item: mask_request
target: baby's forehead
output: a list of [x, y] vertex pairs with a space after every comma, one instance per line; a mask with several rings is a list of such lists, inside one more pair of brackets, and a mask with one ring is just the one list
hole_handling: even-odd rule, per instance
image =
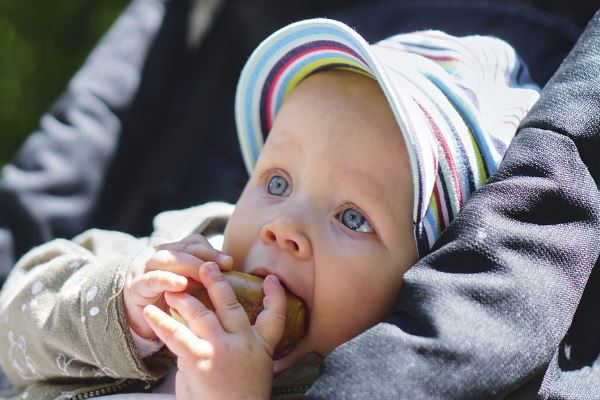
[[266, 157], [267, 163], [290, 171], [291, 174], [317, 174], [326, 180], [327, 190], [341, 189], [349, 193], [361, 192], [378, 201], [395, 197], [400, 186], [410, 191], [412, 184], [412, 175], [401, 135], [397, 133], [394, 140], [384, 140], [385, 136], [378, 132], [366, 132], [362, 135], [353, 135], [348, 132], [348, 136], [330, 134], [327, 129], [319, 133], [313, 132], [303, 132], [298, 127], [282, 130], [275, 130], [269, 136], [260, 158]]
[[336, 69], [331, 69], [310, 75], [305, 79], [293, 90], [286, 97], [274, 119], [273, 130], [278, 126], [305, 126], [320, 133], [320, 129], [326, 129], [328, 135], [341, 135], [339, 139], [347, 137], [346, 132], [350, 134], [359, 129], [361, 136], [367, 135], [372, 136], [383, 127], [394, 135], [394, 139], [401, 137], [398, 124], [388, 101], [377, 81], [369, 77], [353, 72]]

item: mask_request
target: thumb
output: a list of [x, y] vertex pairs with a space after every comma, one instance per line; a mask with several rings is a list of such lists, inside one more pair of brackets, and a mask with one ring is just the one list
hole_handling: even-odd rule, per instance
[[284, 332], [286, 317], [287, 298], [284, 289], [275, 275], [270, 275], [265, 278], [263, 285], [263, 289], [265, 293], [263, 301], [264, 310], [258, 315], [254, 326], [257, 331], [269, 346], [269, 354], [273, 357], [274, 351], [282, 337]]

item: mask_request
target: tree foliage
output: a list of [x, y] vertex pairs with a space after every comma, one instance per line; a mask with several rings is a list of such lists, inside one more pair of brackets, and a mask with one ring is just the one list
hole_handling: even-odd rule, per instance
[[117, 16], [127, 5], [127, 0], [106, 0], [102, 1], [78, 0], [35, 1], [29, 0], [0, 0], [0, 166], [9, 161], [25, 137], [37, 128], [39, 119], [66, 86], [69, 79], [81, 65], [90, 51]]

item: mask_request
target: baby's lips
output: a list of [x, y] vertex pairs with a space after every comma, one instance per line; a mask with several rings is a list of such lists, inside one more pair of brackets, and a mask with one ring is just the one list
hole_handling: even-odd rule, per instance
[[[263, 309], [263, 302], [264, 294], [262, 289], [263, 279], [259, 277], [252, 275], [235, 271], [223, 272], [225, 280], [230, 284], [234, 291], [238, 300], [248, 315], [251, 324], [254, 324], [258, 315]], [[291, 293], [286, 289], [287, 302], [286, 317], [286, 321], [283, 335], [275, 351], [276, 355], [288, 352], [306, 333], [306, 307], [303, 301], [299, 298]], [[214, 307], [206, 290], [203, 285], [191, 279], [190, 278], [186, 292], [200, 300], [210, 310], [214, 311]], [[171, 315], [180, 322], [186, 325], [188, 324], [179, 313], [175, 310], [171, 309]]]

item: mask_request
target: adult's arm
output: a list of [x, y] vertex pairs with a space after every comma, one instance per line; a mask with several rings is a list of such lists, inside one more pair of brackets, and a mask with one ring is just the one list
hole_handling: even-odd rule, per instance
[[39, 129], [28, 138], [12, 163], [3, 168], [0, 184], [0, 287], [16, 259], [32, 247], [58, 236], [71, 237], [84, 229], [97, 201], [103, 177], [119, 140], [123, 121], [137, 91], [147, 53], [160, 27], [165, 11], [165, 0], [134, 0], [90, 55], [85, 64], [73, 78], [65, 91], [50, 111], [42, 117]]
[[393, 312], [389, 319], [335, 350], [326, 360], [322, 376], [307, 393], [310, 399], [366, 399], [443, 399], [554, 398], [556, 378], [550, 369], [544, 378], [544, 373], [570, 325], [593, 267], [598, 258], [600, 243], [600, 196], [598, 191], [600, 142], [600, 19], [599, 12], [593, 18], [574, 49], [542, 92], [540, 99], [523, 123], [498, 170], [489, 181], [466, 205], [454, 223], [445, 231], [431, 254], [421, 260], [408, 272]]

